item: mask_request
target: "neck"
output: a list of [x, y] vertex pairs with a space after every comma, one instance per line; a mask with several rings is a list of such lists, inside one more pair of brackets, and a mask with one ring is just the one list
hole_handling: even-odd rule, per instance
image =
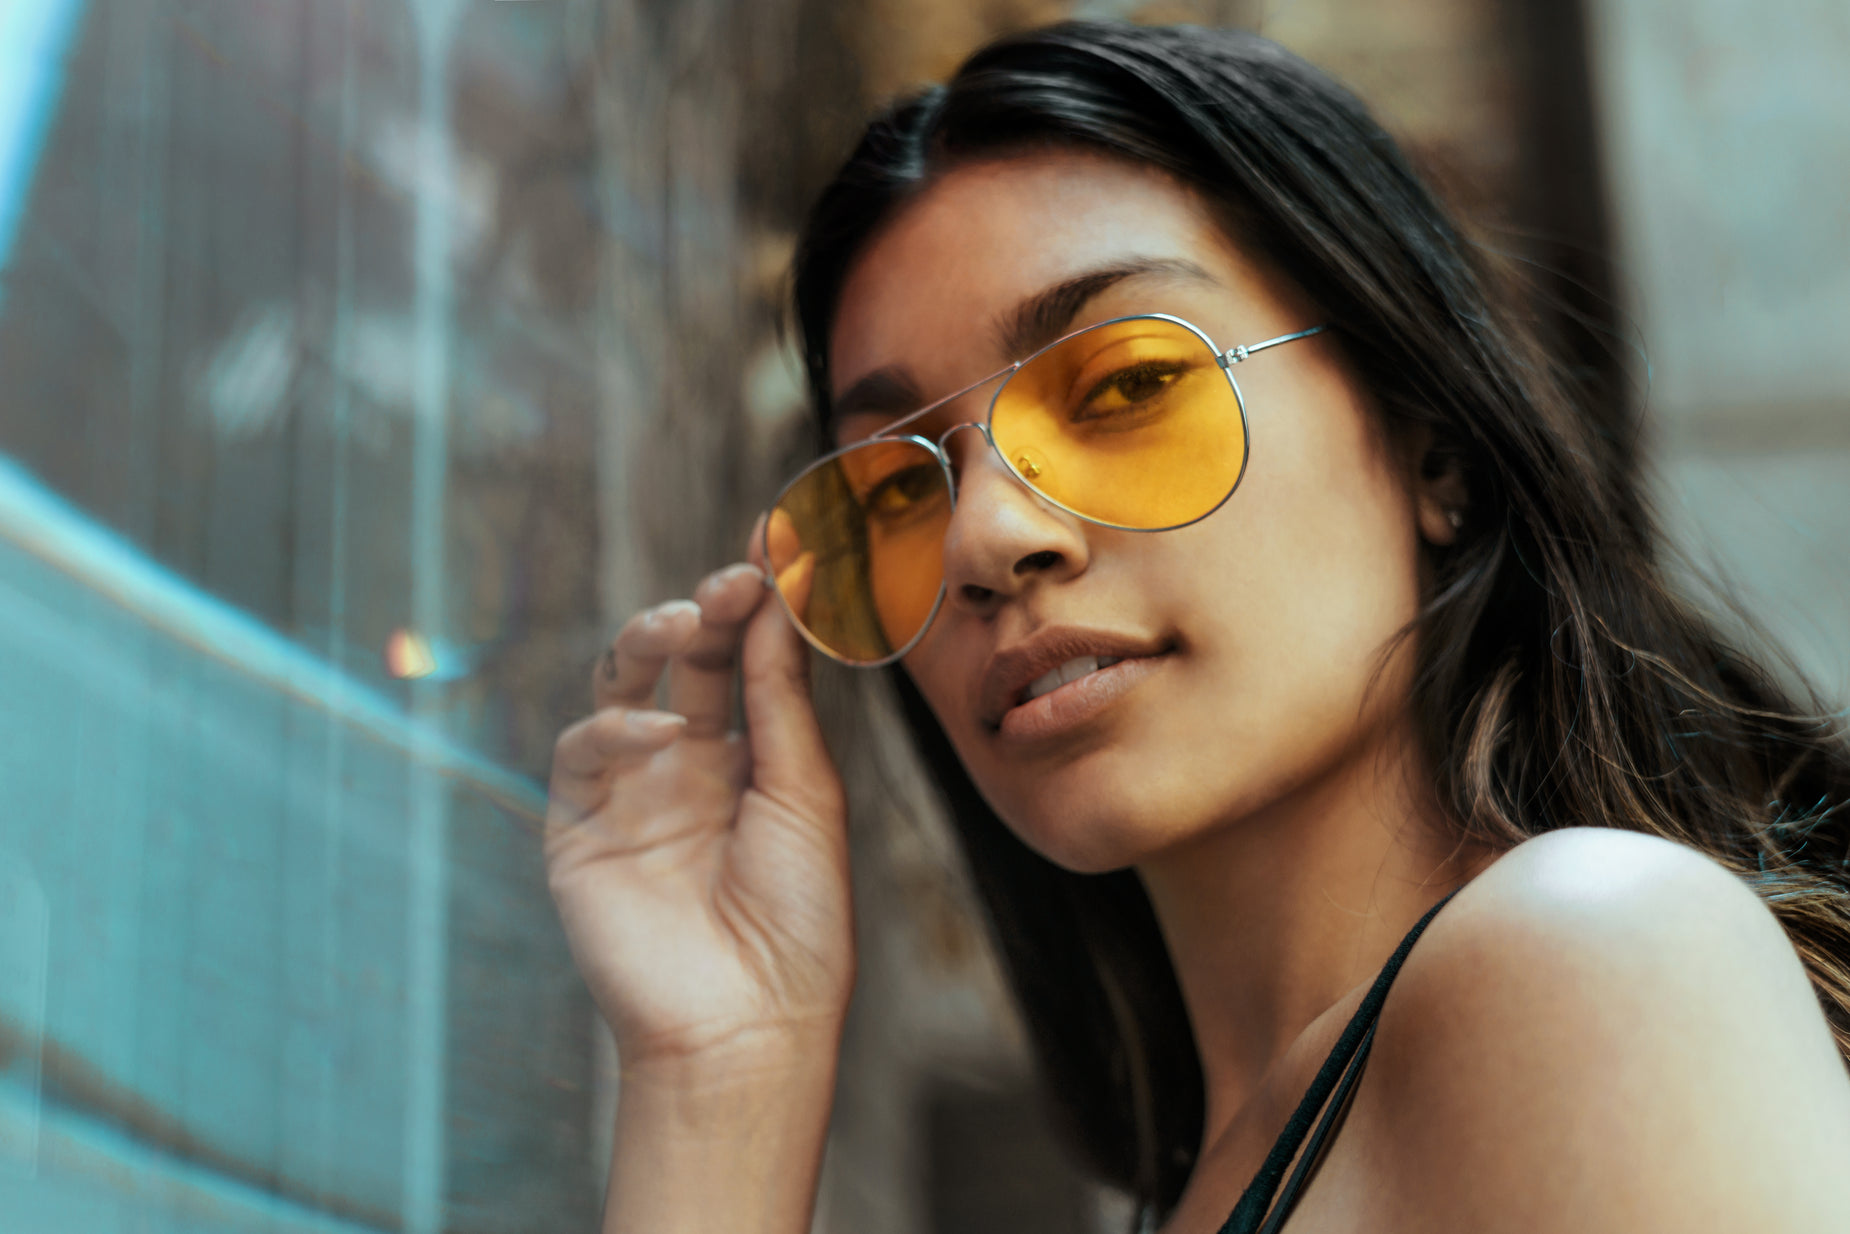
[[1214, 1144], [1308, 1026], [1374, 977], [1407, 931], [1429, 907], [1488, 862], [1482, 850], [1464, 849], [1446, 835], [1412, 738], [1403, 725], [1290, 795], [1138, 866], [1169, 951], [1201, 1054], [1206, 1090], [1205, 1144]]

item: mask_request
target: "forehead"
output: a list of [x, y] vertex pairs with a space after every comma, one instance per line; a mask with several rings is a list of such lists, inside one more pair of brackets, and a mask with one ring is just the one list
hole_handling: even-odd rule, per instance
[[[965, 164], [946, 172], [884, 227], [852, 266], [842, 291], [829, 344], [835, 395], [880, 369], [902, 370], [926, 397], [936, 398], [1012, 360], [1001, 324], [1025, 299], [1085, 272], [1116, 264], [1173, 262], [1203, 268], [1223, 291], [1215, 307], [1223, 322], [1200, 321], [1209, 330], [1276, 318], [1276, 279], [1232, 245], [1200, 195], [1159, 170], [1104, 155], [1057, 151]], [[1191, 312], [1160, 279], [1131, 280], [1100, 298], [1099, 312]], [[1194, 316], [1203, 315], [1197, 289]]]

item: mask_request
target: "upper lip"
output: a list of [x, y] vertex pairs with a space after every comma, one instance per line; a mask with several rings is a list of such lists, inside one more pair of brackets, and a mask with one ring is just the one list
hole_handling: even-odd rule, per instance
[[1160, 639], [1068, 626], [1044, 627], [1028, 637], [995, 652], [986, 666], [981, 680], [980, 701], [981, 715], [988, 728], [997, 728], [1004, 714], [1018, 704], [1026, 688], [1048, 672], [1073, 659], [1088, 656], [1106, 656], [1122, 659], [1158, 655], [1170, 650], [1170, 643]]

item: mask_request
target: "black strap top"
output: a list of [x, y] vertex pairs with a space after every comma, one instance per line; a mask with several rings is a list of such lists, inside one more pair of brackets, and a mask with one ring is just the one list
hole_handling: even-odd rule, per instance
[[[1409, 931], [1380, 973], [1320, 1069], [1259, 1170], [1218, 1234], [1276, 1234], [1294, 1207], [1366, 1063], [1379, 1014], [1392, 983], [1418, 938], [1439, 910], [1457, 893], [1454, 889], [1430, 909]], [[1281, 1192], [1280, 1180], [1301, 1144], [1305, 1150]], [[1312, 1127], [1320, 1109], [1323, 1115]]]

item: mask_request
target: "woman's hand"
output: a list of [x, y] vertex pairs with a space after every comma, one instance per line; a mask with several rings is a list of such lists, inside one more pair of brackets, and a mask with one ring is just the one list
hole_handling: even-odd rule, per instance
[[[626, 1078], [639, 1069], [723, 1075], [729, 1065], [747, 1071], [798, 1051], [834, 1049], [852, 983], [853, 955], [843, 792], [809, 702], [808, 649], [766, 588], [759, 566], [740, 564], [711, 575], [686, 599], [647, 610], [626, 623], [595, 671], [596, 713], [562, 733], [554, 752], [546, 846], [550, 883], [579, 967], [615, 1037]], [[733, 697], [741, 675], [747, 734], [733, 731]], [[666, 709], [651, 706], [665, 669]]]

